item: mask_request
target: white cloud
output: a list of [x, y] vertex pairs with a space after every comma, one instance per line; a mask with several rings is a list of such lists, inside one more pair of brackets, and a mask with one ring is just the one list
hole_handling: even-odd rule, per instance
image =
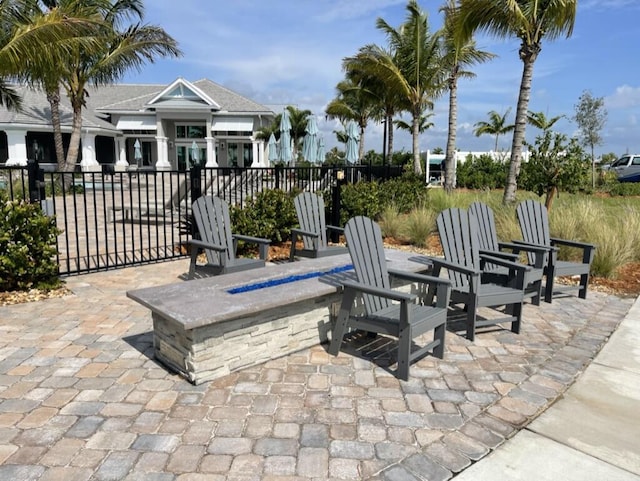
[[605, 104], [608, 108], [615, 109], [624, 109], [639, 106], [640, 104], [640, 87], [633, 87], [625, 84], [616, 88], [615, 92], [605, 98]]

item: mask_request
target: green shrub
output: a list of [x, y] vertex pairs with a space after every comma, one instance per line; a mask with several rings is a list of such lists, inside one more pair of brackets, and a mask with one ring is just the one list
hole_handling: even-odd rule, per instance
[[234, 207], [230, 208], [230, 214], [234, 232], [240, 234], [269, 239], [275, 243], [290, 239], [291, 228], [297, 224], [297, 219], [293, 199], [297, 193], [287, 193], [279, 189], [263, 190], [252, 198], [248, 200], [244, 208]]
[[489, 154], [483, 154], [475, 157], [468, 156], [465, 162], [458, 166], [456, 173], [457, 185], [460, 187], [464, 187], [472, 189], [492, 189], [504, 187], [506, 180], [509, 162], [503, 162], [499, 160], [494, 160]]
[[395, 205], [400, 213], [407, 213], [418, 206], [423, 204], [426, 200], [428, 195], [428, 190], [423, 178], [410, 173], [397, 178], [388, 180], [380, 184], [379, 194], [381, 203], [383, 209], [391, 205]]
[[[359, 183], [343, 185], [341, 189], [341, 199], [340, 220], [341, 226], [344, 226], [349, 219], [355, 216], [366, 216], [374, 219], [378, 219], [384, 208], [380, 193], [381, 191], [381, 185], [377, 182], [357, 182]], [[331, 206], [330, 199], [328, 206]]]
[[609, 193], [615, 196], [640, 196], [640, 182], [620, 182], [616, 180], [614, 183], [607, 184]]
[[43, 214], [39, 205], [3, 199], [0, 206], [0, 291], [23, 290], [32, 288], [47, 289], [56, 287], [61, 283], [57, 276], [58, 270], [56, 259], [56, 237], [61, 232], [56, 226], [54, 219]]

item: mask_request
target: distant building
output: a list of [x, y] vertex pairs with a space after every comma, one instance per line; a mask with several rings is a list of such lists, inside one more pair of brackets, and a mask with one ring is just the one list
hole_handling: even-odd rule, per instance
[[[207, 166], [234, 167], [267, 166], [265, 141], [254, 138], [258, 129], [271, 124], [275, 114], [270, 109], [207, 79], [190, 82], [179, 77], [169, 85], [129, 84], [116, 84], [97, 88], [89, 87], [84, 110], [79, 163], [83, 170], [99, 170], [102, 164], [112, 164], [123, 169], [132, 166], [162, 170], [187, 168], [194, 159]], [[12, 112], [0, 106], [0, 162], [9, 165], [25, 165], [28, 159], [36, 159], [42, 163], [56, 163], [50, 107], [44, 93], [23, 87], [17, 87], [24, 104], [22, 112]], [[66, 149], [71, 132], [72, 110], [64, 96], [61, 103], [62, 130]]]
[[[422, 152], [421, 155], [425, 162], [426, 170], [426, 179], [428, 183], [441, 182], [444, 180], [444, 162], [447, 154], [435, 154], [429, 150]], [[456, 151], [456, 165], [463, 163], [469, 158], [473, 158], [488, 154], [493, 160], [497, 160], [503, 162], [509, 162], [511, 153], [508, 151], [489, 151], [485, 152], [475, 151]], [[531, 153], [525, 150], [522, 153], [522, 161], [527, 162]]]

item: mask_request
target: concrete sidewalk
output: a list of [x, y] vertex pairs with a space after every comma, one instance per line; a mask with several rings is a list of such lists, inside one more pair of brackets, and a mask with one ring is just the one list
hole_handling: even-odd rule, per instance
[[[397, 380], [386, 368], [394, 360], [393, 343], [368, 342], [366, 350], [345, 349], [337, 356], [330, 356], [322, 344], [195, 387], [154, 360], [149, 311], [126, 297], [126, 290], [176, 282], [188, 270], [188, 259], [67, 278], [73, 296], [0, 308], [0, 480], [28, 481], [142, 480], [157, 481], [223, 481], [417, 480], [444, 481], [453, 478], [481, 480], [485, 468], [493, 480], [526, 479], [638, 479], [638, 415], [627, 400], [638, 399], [638, 309], [631, 300], [591, 291], [587, 301], [568, 296], [537, 307], [526, 304], [521, 335], [499, 328], [482, 331], [472, 343], [456, 332], [448, 332], [444, 360], [428, 357], [412, 365], [408, 383]], [[607, 409], [590, 407], [590, 398], [603, 391]], [[570, 461], [547, 478], [541, 476], [560, 460]], [[533, 459], [534, 476], [522, 466]], [[555, 433], [564, 422], [573, 429]], [[573, 442], [590, 455], [569, 448]], [[584, 458], [588, 458], [587, 475], [582, 473]], [[572, 418], [562, 415], [570, 408]]]
[[602, 350], [577, 381], [560, 399], [530, 424], [494, 452], [455, 477], [456, 481], [530, 480], [553, 481], [561, 479], [565, 481], [640, 481], [640, 302], [639, 298]]

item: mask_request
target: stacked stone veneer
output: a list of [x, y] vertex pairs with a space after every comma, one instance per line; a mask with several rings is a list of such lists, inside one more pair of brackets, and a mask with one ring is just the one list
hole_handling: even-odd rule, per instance
[[184, 326], [154, 313], [153, 318], [155, 356], [162, 362], [181, 373], [190, 381], [197, 384], [223, 376], [240, 369], [267, 361], [317, 344], [327, 340], [331, 322], [331, 305], [340, 301], [340, 294], [336, 293], [267, 310], [257, 314], [228, 321], [206, 325], [192, 329], [185, 329]]

